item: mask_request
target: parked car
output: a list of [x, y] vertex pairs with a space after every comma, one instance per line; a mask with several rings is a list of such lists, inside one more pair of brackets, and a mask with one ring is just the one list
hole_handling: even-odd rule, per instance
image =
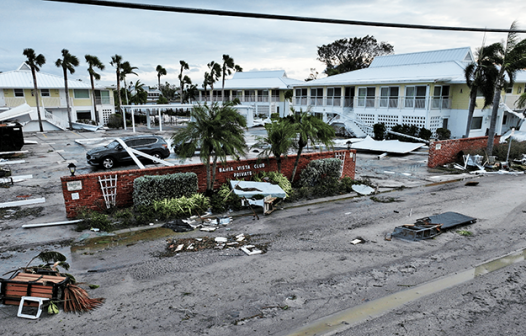
[[[89, 150], [86, 155], [87, 160], [90, 165], [98, 166], [100, 165], [107, 169], [113, 168], [116, 164], [129, 162], [133, 160], [128, 153], [118, 141], [114, 140], [106, 146], [98, 147]], [[141, 135], [121, 138], [127, 146], [155, 157], [163, 159], [170, 155], [168, 145], [162, 137], [153, 135]], [[144, 158], [137, 155], [139, 159], [143, 160]]]

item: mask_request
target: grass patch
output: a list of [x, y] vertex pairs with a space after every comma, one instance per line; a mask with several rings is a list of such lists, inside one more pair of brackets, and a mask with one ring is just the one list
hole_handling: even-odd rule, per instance
[[458, 230], [455, 232], [462, 236], [467, 237], [472, 236], [473, 234], [473, 233], [467, 230]]

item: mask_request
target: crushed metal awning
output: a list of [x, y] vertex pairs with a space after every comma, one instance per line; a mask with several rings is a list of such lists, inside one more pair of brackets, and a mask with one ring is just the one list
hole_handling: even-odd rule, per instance
[[426, 145], [425, 143], [420, 143], [402, 142], [398, 140], [387, 140], [377, 141], [373, 139], [368, 135], [363, 141], [356, 143], [351, 144], [351, 149], [356, 149], [374, 151], [385, 153], [406, 154], [416, 150]]
[[437, 236], [442, 233], [443, 230], [450, 229], [457, 226], [471, 224], [476, 222], [476, 218], [453, 212], [446, 212], [441, 214], [422, 218], [416, 220], [415, 224], [407, 224], [396, 227], [392, 233], [385, 238], [388, 240], [392, 237], [408, 240], [416, 241], [420, 240], [429, 239]]
[[239, 181], [232, 180], [230, 183], [234, 193], [240, 197], [252, 198], [256, 195], [270, 196], [272, 197], [285, 198], [287, 195], [279, 185], [277, 185], [265, 182], [243, 181]]

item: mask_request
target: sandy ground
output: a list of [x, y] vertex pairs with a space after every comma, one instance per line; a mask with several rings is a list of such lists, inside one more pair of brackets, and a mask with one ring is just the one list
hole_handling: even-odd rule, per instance
[[[420, 185], [379, 195], [396, 201], [388, 203], [375, 202], [368, 197], [333, 199], [323, 203], [290, 205], [257, 221], [248, 216], [235, 218], [232, 223], [212, 233], [194, 232], [170, 234], [170, 239], [228, 236], [243, 233], [250, 236], [252, 242], [267, 246], [267, 253], [249, 257], [236, 248], [221, 250], [211, 249], [166, 256], [166, 239], [139, 241], [133, 244], [71, 252], [68, 246], [37, 244], [33, 243], [78, 238], [79, 234], [66, 227], [24, 231], [14, 226], [25, 219], [1, 220], [0, 272], [4, 273], [26, 262], [43, 248], [55, 248], [67, 254], [72, 266], [70, 272], [80, 281], [101, 286], [89, 291], [91, 297], [106, 297], [105, 304], [92, 312], [79, 315], [61, 312], [55, 316], [45, 314], [37, 321], [16, 318], [16, 306], [0, 306], [0, 334], [35, 335], [144, 335], [291, 335], [302, 327], [330, 315], [394, 293], [401, 293], [408, 288], [463, 271], [483, 262], [526, 247], [523, 228], [526, 208], [525, 176], [495, 175], [479, 178], [480, 184], [475, 187], [465, 186], [463, 181], [427, 186], [436, 174], [416, 166], [406, 180]], [[339, 335], [486, 335], [523, 334], [523, 324], [526, 269], [524, 263], [517, 263], [391, 310], [384, 315], [355, 324], [351, 323]], [[413, 223], [415, 219], [452, 210], [478, 218], [478, 222], [463, 228], [474, 233], [469, 237], [460, 236], [454, 229], [428, 241], [412, 242], [394, 239], [387, 242], [383, 237], [397, 225]], [[405, 157], [393, 158], [389, 161], [374, 162], [365, 156], [359, 172], [364, 175], [378, 174], [377, 179], [387, 184], [402, 183], [397, 177], [403, 171], [381, 175], [382, 171]], [[363, 237], [367, 243], [354, 245], [350, 242], [357, 237]], [[45, 208], [42, 213], [52, 215], [52, 209]], [[43, 218], [35, 215], [33, 222]]]

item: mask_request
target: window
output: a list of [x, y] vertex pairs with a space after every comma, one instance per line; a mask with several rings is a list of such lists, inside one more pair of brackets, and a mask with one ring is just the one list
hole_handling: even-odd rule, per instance
[[279, 95], [279, 90], [271, 90], [271, 96], [272, 102], [277, 102], [279, 101], [280, 93]]
[[268, 102], [269, 100], [269, 94], [268, 90], [257, 90], [257, 101], [260, 102]]
[[24, 94], [23, 89], [14, 89], [14, 93], [15, 97], [24, 97]]
[[245, 91], [245, 101], [248, 102], [255, 102], [255, 90], [249, 90]]
[[450, 99], [449, 98], [449, 92], [450, 86], [442, 86], [438, 85], [434, 87], [434, 90], [432, 102], [432, 108], [434, 109], [438, 109], [449, 108], [449, 103]]
[[511, 85], [509, 88], [508, 86], [505, 90], [505, 91], [507, 94], [511, 94], [512, 92], [513, 87]]
[[242, 100], [242, 90], [232, 90], [232, 100], [236, 99], [236, 98], [240, 100], [241, 102]]
[[398, 102], [399, 88], [397, 87], [381, 87], [380, 91], [380, 107], [398, 108]]
[[522, 90], [522, 87], [519, 86], [517, 89], [517, 94], [521, 94]]
[[507, 122], [507, 115], [504, 115], [503, 118], [502, 124], [505, 125]]
[[311, 88], [310, 93], [311, 91], [311, 103], [310, 105], [318, 106], [322, 106], [323, 104], [323, 88]]
[[49, 89], [42, 89], [40, 90], [41, 94], [41, 97], [50, 97], [50, 93]]
[[89, 99], [90, 97], [89, 90], [87, 89], [74, 89], [74, 98], [77, 99]]
[[482, 123], [483, 117], [473, 117], [470, 129], [481, 129], [482, 127]]
[[79, 111], [81, 110], [77, 111], [77, 120], [91, 120], [91, 111], [87, 110], [88, 111]]
[[373, 107], [375, 106], [374, 102], [375, 98], [375, 87], [362, 87], [358, 89], [358, 106], [367, 107]]
[[347, 107], [353, 107], [354, 102], [353, 102], [355, 94], [355, 88], [353, 87], [346, 87], [345, 90], [345, 99], [344, 106]]
[[405, 108], [418, 108], [420, 109], [425, 108], [425, 104], [427, 87], [425, 86], [407, 86], [405, 96]]
[[296, 105], [307, 105], [307, 89], [305, 88], [303, 89], [297, 89], [295, 90], [296, 100]]
[[105, 90], [96, 90], [95, 93], [96, 100], [96, 104], [110, 104], [110, 95], [109, 91]]
[[327, 105], [332, 106], [340, 106], [341, 104], [341, 88], [328, 88], [327, 91]]

